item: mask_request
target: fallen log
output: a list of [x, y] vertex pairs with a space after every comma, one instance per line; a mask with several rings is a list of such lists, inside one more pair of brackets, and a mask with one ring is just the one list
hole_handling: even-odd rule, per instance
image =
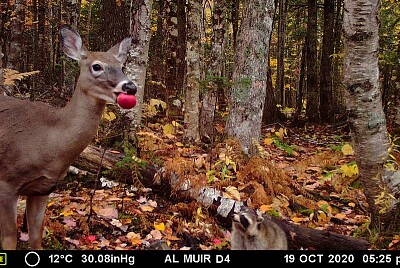
[[[164, 168], [158, 168], [148, 163], [139, 166], [142, 177], [141, 182], [145, 187], [153, 189], [152, 191], [162, 196], [169, 198], [173, 195], [178, 199], [189, 199], [197, 201], [209, 209], [211, 215], [214, 215], [221, 225], [230, 228], [232, 222], [231, 217], [234, 212], [238, 212], [244, 204], [239, 201], [224, 197], [220, 191], [209, 187], [192, 187], [190, 180], [186, 180], [171, 172], [167, 172]], [[273, 217], [269, 218], [275, 222], [283, 228], [287, 235], [290, 249], [340, 250], [364, 250], [369, 249], [370, 245], [368, 241], [364, 239], [356, 238], [328, 231], [308, 228], [280, 219]], [[112, 169], [117, 162], [124, 158], [123, 154], [118, 153], [97, 148], [95, 146], [89, 145], [74, 164], [79, 168], [86, 169], [92, 173], [96, 174], [101, 162], [103, 168], [108, 169]], [[109, 178], [114, 179], [118, 180], [118, 178]], [[127, 181], [122, 182], [127, 183]]]

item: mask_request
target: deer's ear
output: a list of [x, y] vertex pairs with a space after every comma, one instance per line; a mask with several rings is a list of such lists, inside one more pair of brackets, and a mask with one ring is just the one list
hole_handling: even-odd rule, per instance
[[122, 63], [123, 63], [127, 60], [127, 56], [131, 46], [132, 39], [129, 37], [126, 38], [118, 44], [109, 49], [107, 52], [111, 53], [117, 59]]
[[60, 27], [61, 41], [62, 48], [65, 54], [69, 57], [78, 61], [79, 61], [87, 56], [87, 50], [83, 44], [80, 36], [77, 31], [70, 26], [68, 25], [64, 25]]

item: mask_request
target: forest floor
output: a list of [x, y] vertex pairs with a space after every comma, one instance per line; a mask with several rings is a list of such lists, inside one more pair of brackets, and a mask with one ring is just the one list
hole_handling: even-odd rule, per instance
[[[207, 186], [214, 187], [222, 191], [226, 197], [242, 201], [248, 206], [298, 225], [356, 237], [369, 239], [372, 249], [400, 249], [400, 234], [389, 237], [378, 237], [371, 241], [368, 227], [369, 219], [366, 213], [367, 204], [358, 180], [358, 171], [349, 135], [345, 126], [311, 126], [296, 128], [278, 124], [263, 127], [262, 140], [255, 143], [260, 155], [249, 159], [242, 155], [238, 143], [221, 139], [221, 143], [194, 145], [185, 143], [182, 139], [182, 126], [176, 124], [148, 123], [144, 129], [138, 133], [141, 157], [152, 163], [157, 163], [185, 178], [200, 181]], [[230, 248], [230, 227], [221, 225], [200, 203], [171, 196], [166, 198], [148, 190], [120, 183], [96, 183], [70, 175], [50, 197], [45, 220], [45, 249], [139, 249], [158, 248], [163, 245], [171, 249], [200, 249], [205, 250]], [[19, 236], [21, 248], [27, 247], [28, 234], [22, 231]], [[20, 200], [18, 221], [22, 226], [24, 199]]]

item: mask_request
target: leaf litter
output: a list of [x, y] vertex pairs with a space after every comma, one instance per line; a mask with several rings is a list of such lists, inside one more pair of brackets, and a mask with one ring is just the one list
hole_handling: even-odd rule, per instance
[[[258, 209], [264, 213], [307, 227], [353, 236], [366, 232], [368, 228], [369, 218], [366, 212], [367, 204], [358, 180], [358, 170], [354, 160], [354, 152], [346, 133], [338, 133], [327, 127], [314, 127], [305, 129], [288, 129], [280, 125], [274, 125], [264, 129], [264, 139], [254, 142], [259, 154], [249, 159], [243, 154], [237, 141], [227, 140], [204, 149], [194, 145], [188, 146], [183, 141], [180, 126], [176, 124], [162, 125], [155, 124], [139, 133], [141, 150], [146, 161], [146, 155], [160, 158], [166, 171], [175, 173], [178, 177], [197, 185], [213, 187], [222, 191], [225, 197], [245, 202], [249, 206]], [[189, 200], [184, 202], [174, 198], [166, 200], [150, 191], [133, 191], [120, 183], [105, 183], [90, 197], [91, 189], [82, 186], [76, 181], [69, 184], [78, 183], [79, 187], [60, 187], [55, 193], [51, 194], [45, 219], [46, 233], [45, 240], [48, 248], [61, 249], [108, 249], [131, 250], [150, 249], [161, 242], [169, 249], [179, 250], [194, 249], [209, 250], [230, 248], [230, 230], [219, 225], [217, 220], [209, 215], [207, 209], [195, 201]], [[388, 248], [394, 249], [399, 247], [400, 238], [395, 235]], [[27, 234], [21, 232], [20, 241], [27, 241]], [[19, 205], [24, 206], [23, 198]], [[22, 222], [21, 212], [18, 220]]]

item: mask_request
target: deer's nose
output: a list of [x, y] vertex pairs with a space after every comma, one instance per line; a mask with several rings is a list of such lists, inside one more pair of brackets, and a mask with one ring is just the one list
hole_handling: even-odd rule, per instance
[[137, 87], [136, 86], [133, 82], [130, 81], [126, 83], [122, 86], [122, 89], [126, 94], [131, 95], [135, 95], [137, 91]]

